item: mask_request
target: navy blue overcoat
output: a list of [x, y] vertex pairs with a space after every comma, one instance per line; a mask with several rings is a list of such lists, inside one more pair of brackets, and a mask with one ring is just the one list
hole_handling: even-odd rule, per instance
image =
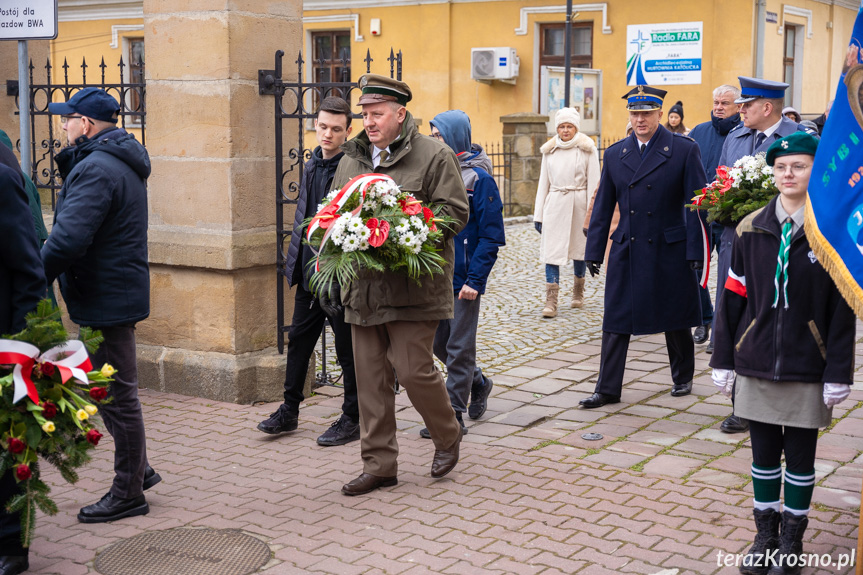
[[699, 147], [694, 141], [659, 126], [642, 158], [634, 133], [606, 149], [599, 187], [590, 222], [584, 260], [602, 262], [615, 205], [620, 205], [620, 219], [617, 229], [611, 236], [612, 244], [607, 265], [603, 331], [624, 334], [648, 334], [688, 328], [701, 324], [701, 311], [696, 277], [688, 261], [703, 259], [702, 232], [698, 215], [684, 207], [706, 183]]

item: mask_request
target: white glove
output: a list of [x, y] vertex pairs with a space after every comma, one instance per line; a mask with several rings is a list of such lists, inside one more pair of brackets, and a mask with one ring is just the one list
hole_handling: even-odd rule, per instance
[[731, 395], [735, 378], [735, 373], [733, 370], [721, 369], [713, 369], [711, 375], [713, 382], [719, 389], [722, 393], [728, 397], [732, 396]]
[[836, 405], [847, 399], [850, 393], [850, 385], [846, 384], [826, 383], [824, 385], [823, 398], [825, 404], [829, 409]]

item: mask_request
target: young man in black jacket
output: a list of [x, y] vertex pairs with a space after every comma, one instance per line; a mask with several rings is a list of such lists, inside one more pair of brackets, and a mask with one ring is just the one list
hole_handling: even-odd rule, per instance
[[303, 221], [317, 212], [318, 206], [330, 191], [334, 173], [344, 153], [339, 149], [351, 132], [352, 113], [349, 104], [341, 98], [329, 97], [324, 99], [315, 122], [316, 135], [319, 145], [305, 165], [299, 192], [291, 240], [286, 260], [286, 274], [292, 287], [296, 286], [292, 324], [290, 328], [284, 389], [284, 402], [272, 415], [257, 426], [260, 431], [273, 435], [298, 429], [298, 413], [311, 356], [321, 333], [325, 320], [329, 322], [333, 330], [337, 357], [343, 373], [344, 395], [343, 414], [316, 442], [322, 446], [336, 446], [359, 440], [359, 414], [350, 327], [345, 323], [343, 311], [334, 316], [327, 316], [310, 290], [309, 281], [312, 274], [315, 256], [310, 247], [302, 243], [305, 228]]

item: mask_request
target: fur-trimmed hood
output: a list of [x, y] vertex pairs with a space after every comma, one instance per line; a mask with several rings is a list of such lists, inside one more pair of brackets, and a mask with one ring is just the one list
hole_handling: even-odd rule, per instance
[[[572, 141], [574, 142], [573, 147], [577, 147], [587, 154], [596, 153], [596, 147], [593, 139], [578, 131]], [[557, 149], [563, 149], [558, 144], [558, 137], [555, 136], [543, 144], [540, 149], [541, 153], [546, 154], [552, 153]]]

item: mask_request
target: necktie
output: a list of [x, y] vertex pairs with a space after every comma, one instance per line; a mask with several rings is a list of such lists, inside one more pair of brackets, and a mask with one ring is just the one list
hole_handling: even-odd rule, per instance
[[646, 148], [646, 144], [640, 142], [639, 147], [640, 145], [639, 150], [640, 154], [642, 157], [644, 153]]
[[758, 148], [763, 144], [767, 136], [763, 132], [759, 132], [756, 137], [754, 146], [753, 150], [753, 154], [757, 152]]
[[790, 217], [783, 222], [780, 247], [777, 260], [777, 268], [774, 282], [775, 288], [775, 295], [772, 307], [776, 308], [778, 304], [780, 295], [780, 278], [782, 278], [784, 299], [785, 301], [784, 306], [787, 310], [789, 306], [787, 290], [788, 284], [788, 258], [790, 249], [792, 226], [792, 221]]
[[389, 156], [389, 152], [385, 150], [381, 150], [379, 154], [379, 164], [385, 162]]

